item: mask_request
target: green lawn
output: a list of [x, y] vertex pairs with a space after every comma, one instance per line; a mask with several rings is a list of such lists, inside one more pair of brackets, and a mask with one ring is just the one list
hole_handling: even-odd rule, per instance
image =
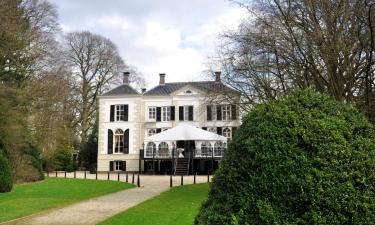
[[202, 202], [207, 198], [208, 190], [208, 184], [199, 184], [195, 185], [189, 185], [176, 187], [158, 196], [116, 215], [101, 223], [101, 225], [120, 225], [122, 224], [131, 225], [191, 225], [193, 222]]
[[133, 187], [133, 185], [122, 182], [112, 181], [89, 180], [56, 178], [46, 178], [46, 180], [40, 182], [15, 185], [14, 189], [9, 193], [0, 193], [0, 223], [9, 220], [21, 217], [55, 207], [63, 206], [69, 204], [83, 200], [119, 191], [125, 189]]

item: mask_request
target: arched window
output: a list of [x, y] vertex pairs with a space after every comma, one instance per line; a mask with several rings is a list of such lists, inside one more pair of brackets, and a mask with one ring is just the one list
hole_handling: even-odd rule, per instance
[[227, 127], [223, 129], [223, 136], [229, 138], [229, 140], [232, 136], [231, 133], [231, 129]]
[[149, 142], [146, 147], [146, 155], [147, 157], [151, 157], [153, 156], [153, 152], [157, 151], [156, 150], [156, 144], [152, 142]]
[[212, 148], [210, 143], [208, 142], [203, 142], [201, 145], [201, 155], [204, 156], [212, 156]]
[[169, 155], [168, 144], [165, 142], [161, 142], [159, 145], [158, 152], [158, 156], [161, 157], [167, 157]]
[[223, 156], [224, 151], [224, 147], [225, 147], [224, 143], [220, 141], [219, 141], [215, 143], [214, 148], [214, 156]]
[[148, 136], [151, 136], [157, 133], [156, 130], [157, 129], [149, 129], [148, 132]]
[[115, 132], [114, 139], [114, 153], [119, 153], [123, 152], [124, 146], [124, 134], [123, 130], [119, 129], [118, 128]]

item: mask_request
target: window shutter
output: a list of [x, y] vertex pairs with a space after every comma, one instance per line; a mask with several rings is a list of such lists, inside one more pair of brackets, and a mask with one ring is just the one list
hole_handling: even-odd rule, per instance
[[171, 111], [171, 120], [174, 121], [175, 119], [175, 106], [172, 106], [170, 107]]
[[121, 161], [121, 169], [122, 171], [126, 171], [126, 161]]
[[237, 127], [232, 127], [232, 138], [233, 138], [235, 133], [237, 129]]
[[161, 121], [161, 107], [156, 107], [156, 121]]
[[183, 106], [179, 106], [179, 120], [182, 121], [184, 120], [184, 107]]
[[207, 112], [206, 110], [207, 114], [207, 121], [211, 121], [212, 119], [212, 106], [211, 105], [207, 105]]
[[126, 131], [125, 129], [124, 136], [124, 148], [123, 153], [125, 154], [129, 154], [129, 129], [127, 129]]
[[217, 120], [222, 120], [222, 113], [221, 106], [219, 105], [216, 107], [217, 111]]
[[237, 112], [236, 105], [231, 105], [231, 115], [232, 113], [231, 117], [232, 115], [232, 120], [236, 120], [237, 118]]
[[160, 133], [161, 132], [161, 128], [157, 128], [156, 131], [156, 133]]
[[113, 152], [113, 134], [112, 130], [109, 129], [108, 132], [108, 148], [107, 146], [108, 150], [108, 154], [112, 154]]
[[207, 130], [207, 127], [202, 127], [203, 130]]
[[114, 120], [115, 109], [115, 105], [111, 105], [110, 108], [110, 122], [113, 122]]
[[218, 135], [222, 135], [222, 127], [217, 127], [217, 133]]
[[110, 161], [109, 167], [109, 171], [113, 171], [114, 169], [114, 161]]
[[124, 105], [124, 121], [128, 121], [129, 114], [128, 111], [128, 107], [129, 109], [128, 105]]
[[189, 121], [193, 121], [193, 114], [194, 116], [193, 106], [188, 106]]

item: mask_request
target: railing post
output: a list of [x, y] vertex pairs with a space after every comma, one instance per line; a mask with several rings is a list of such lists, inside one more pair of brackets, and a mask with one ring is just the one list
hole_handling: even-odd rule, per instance
[[194, 173], [194, 184], [196, 184], [196, 173]]
[[110, 180], [110, 172], [108, 170], [107, 176], [107, 180]]
[[170, 187], [173, 187], [172, 175], [170, 175]]
[[64, 178], [66, 178], [67, 174], [65, 170], [64, 173]]
[[183, 175], [181, 175], [181, 186], [183, 186]]
[[117, 181], [120, 181], [120, 172], [118, 172]]
[[126, 181], [128, 184], [128, 172], [126, 172]]
[[132, 184], [134, 184], [134, 176], [135, 176], [133, 171], [132, 178]]
[[84, 174], [84, 179], [86, 179], [86, 173], [87, 171], [85, 169]]
[[58, 177], [58, 173], [59, 172], [55, 171], [55, 176]]
[[49, 177], [49, 171], [47, 171], [47, 177]]
[[210, 181], [210, 175], [208, 171], [207, 176], [207, 183], [211, 182]]
[[74, 169], [74, 180], [76, 177], [76, 171]]
[[95, 178], [97, 181], [98, 177], [98, 172], [96, 170], [96, 174]]
[[140, 187], [140, 174], [138, 172], [137, 181], [137, 187]]

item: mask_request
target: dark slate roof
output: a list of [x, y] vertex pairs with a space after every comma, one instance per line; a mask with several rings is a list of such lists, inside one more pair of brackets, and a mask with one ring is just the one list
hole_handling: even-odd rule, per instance
[[125, 84], [123, 84], [103, 94], [102, 96], [107, 96], [124, 95], [139, 95], [139, 93], [133, 88], [129, 85]]
[[151, 89], [145, 93], [143, 94], [146, 95], [168, 95], [177, 90], [187, 85], [190, 85], [204, 91], [226, 92], [239, 93], [233, 89], [221, 83], [219, 83], [212, 81], [201, 81], [197, 82], [182, 82], [166, 83], [163, 85], [159, 85]]

